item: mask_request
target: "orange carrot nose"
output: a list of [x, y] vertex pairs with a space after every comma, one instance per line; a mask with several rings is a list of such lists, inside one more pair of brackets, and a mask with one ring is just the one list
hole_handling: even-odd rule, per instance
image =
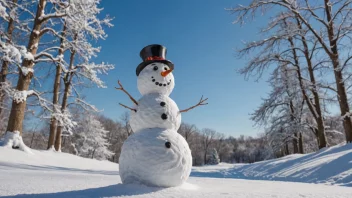
[[170, 73], [173, 71], [171, 70], [172, 69], [161, 72], [161, 76], [165, 77]]

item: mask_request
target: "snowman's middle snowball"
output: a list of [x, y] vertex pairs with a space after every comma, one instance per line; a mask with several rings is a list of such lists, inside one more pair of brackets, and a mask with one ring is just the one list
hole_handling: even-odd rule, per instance
[[130, 120], [130, 125], [132, 129], [135, 133], [143, 129], [152, 128], [156, 128], [173, 129], [177, 131], [179, 129], [181, 122], [181, 113], [179, 113], [178, 107], [174, 101], [169, 97], [165, 95], [157, 93], [148, 94], [143, 96], [138, 102], [138, 106], [135, 107], [138, 112], [131, 111]]

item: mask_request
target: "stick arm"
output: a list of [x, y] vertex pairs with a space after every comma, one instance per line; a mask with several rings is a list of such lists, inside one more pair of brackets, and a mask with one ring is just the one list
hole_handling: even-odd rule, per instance
[[209, 103], [204, 103], [209, 99], [207, 98], [203, 99], [203, 96], [202, 96], [198, 103], [195, 105], [183, 110], [180, 110], [179, 113], [182, 113], [187, 112], [192, 109], [198, 107], [199, 106], [206, 105]]
[[127, 106], [123, 104], [119, 103], [119, 105], [121, 105], [123, 107], [135, 112], [137, 112], [137, 110], [133, 108]]
[[118, 83], [120, 87], [115, 87], [115, 89], [123, 91], [126, 95], [127, 94], [134, 104], [138, 105], [138, 102], [126, 91], [119, 80], [118, 79]]

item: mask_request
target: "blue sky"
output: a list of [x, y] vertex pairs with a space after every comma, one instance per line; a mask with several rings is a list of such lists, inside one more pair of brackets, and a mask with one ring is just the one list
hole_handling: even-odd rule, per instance
[[182, 121], [195, 124], [200, 128], [211, 128], [228, 135], [237, 136], [242, 135], [255, 135], [261, 131], [253, 127], [253, 123], [249, 119], [249, 114], [261, 103], [261, 97], [265, 97], [269, 89], [264, 79], [258, 82], [244, 80], [244, 77], [236, 73], [236, 69], [244, 66], [244, 60], [240, 60], [235, 57], [235, 49], [242, 46], [242, 41], [249, 41], [257, 38], [260, 25], [265, 20], [261, 17], [257, 22], [248, 24], [243, 27], [232, 24], [234, 16], [224, 10], [239, 3], [245, 4], [246, 0], [223, 0], [219, 1], [203, 0], [188, 1], [184, 0], [172, 1], [152, 0], [148, 1], [136, 0], [123, 1], [103, 0], [101, 4], [105, 13], [113, 17], [114, 27], [105, 30], [109, 36], [105, 41], [98, 41], [102, 48], [98, 61], [103, 61], [115, 64], [116, 68], [106, 76], [102, 77], [106, 82], [108, 88], [104, 89], [95, 88], [86, 92], [87, 100], [103, 110], [103, 114], [113, 119], [119, 119], [120, 115], [127, 110], [119, 106], [118, 102], [131, 105], [128, 97], [121, 92], [115, 90], [116, 83], [119, 78], [126, 89], [137, 99], [141, 97], [137, 89], [137, 78], [134, 71], [140, 62], [139, 52], [145, 46], [151, 44], [161, 44], [167, 47], [168, 51], [167, 58], [175, 64], [174, 76], [176, 85], [171, 97], [178, 105], [181, 110], [197, 103], [202, 95], [209, 98], [209, 104], [195, 109], [182, 115]]

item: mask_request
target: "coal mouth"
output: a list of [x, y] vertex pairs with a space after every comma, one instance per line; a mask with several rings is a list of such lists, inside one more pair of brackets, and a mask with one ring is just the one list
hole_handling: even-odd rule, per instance
[[170, 85], [171, 81], [171, 80], [170, 78], [169, 82], [165, 83], [161, 83], [156, 81], [152, 75], [152, 82], [154, 82], [156, 86], [160, 86], [160, 87], [164, 86], [165, 87], [169, 85]]

